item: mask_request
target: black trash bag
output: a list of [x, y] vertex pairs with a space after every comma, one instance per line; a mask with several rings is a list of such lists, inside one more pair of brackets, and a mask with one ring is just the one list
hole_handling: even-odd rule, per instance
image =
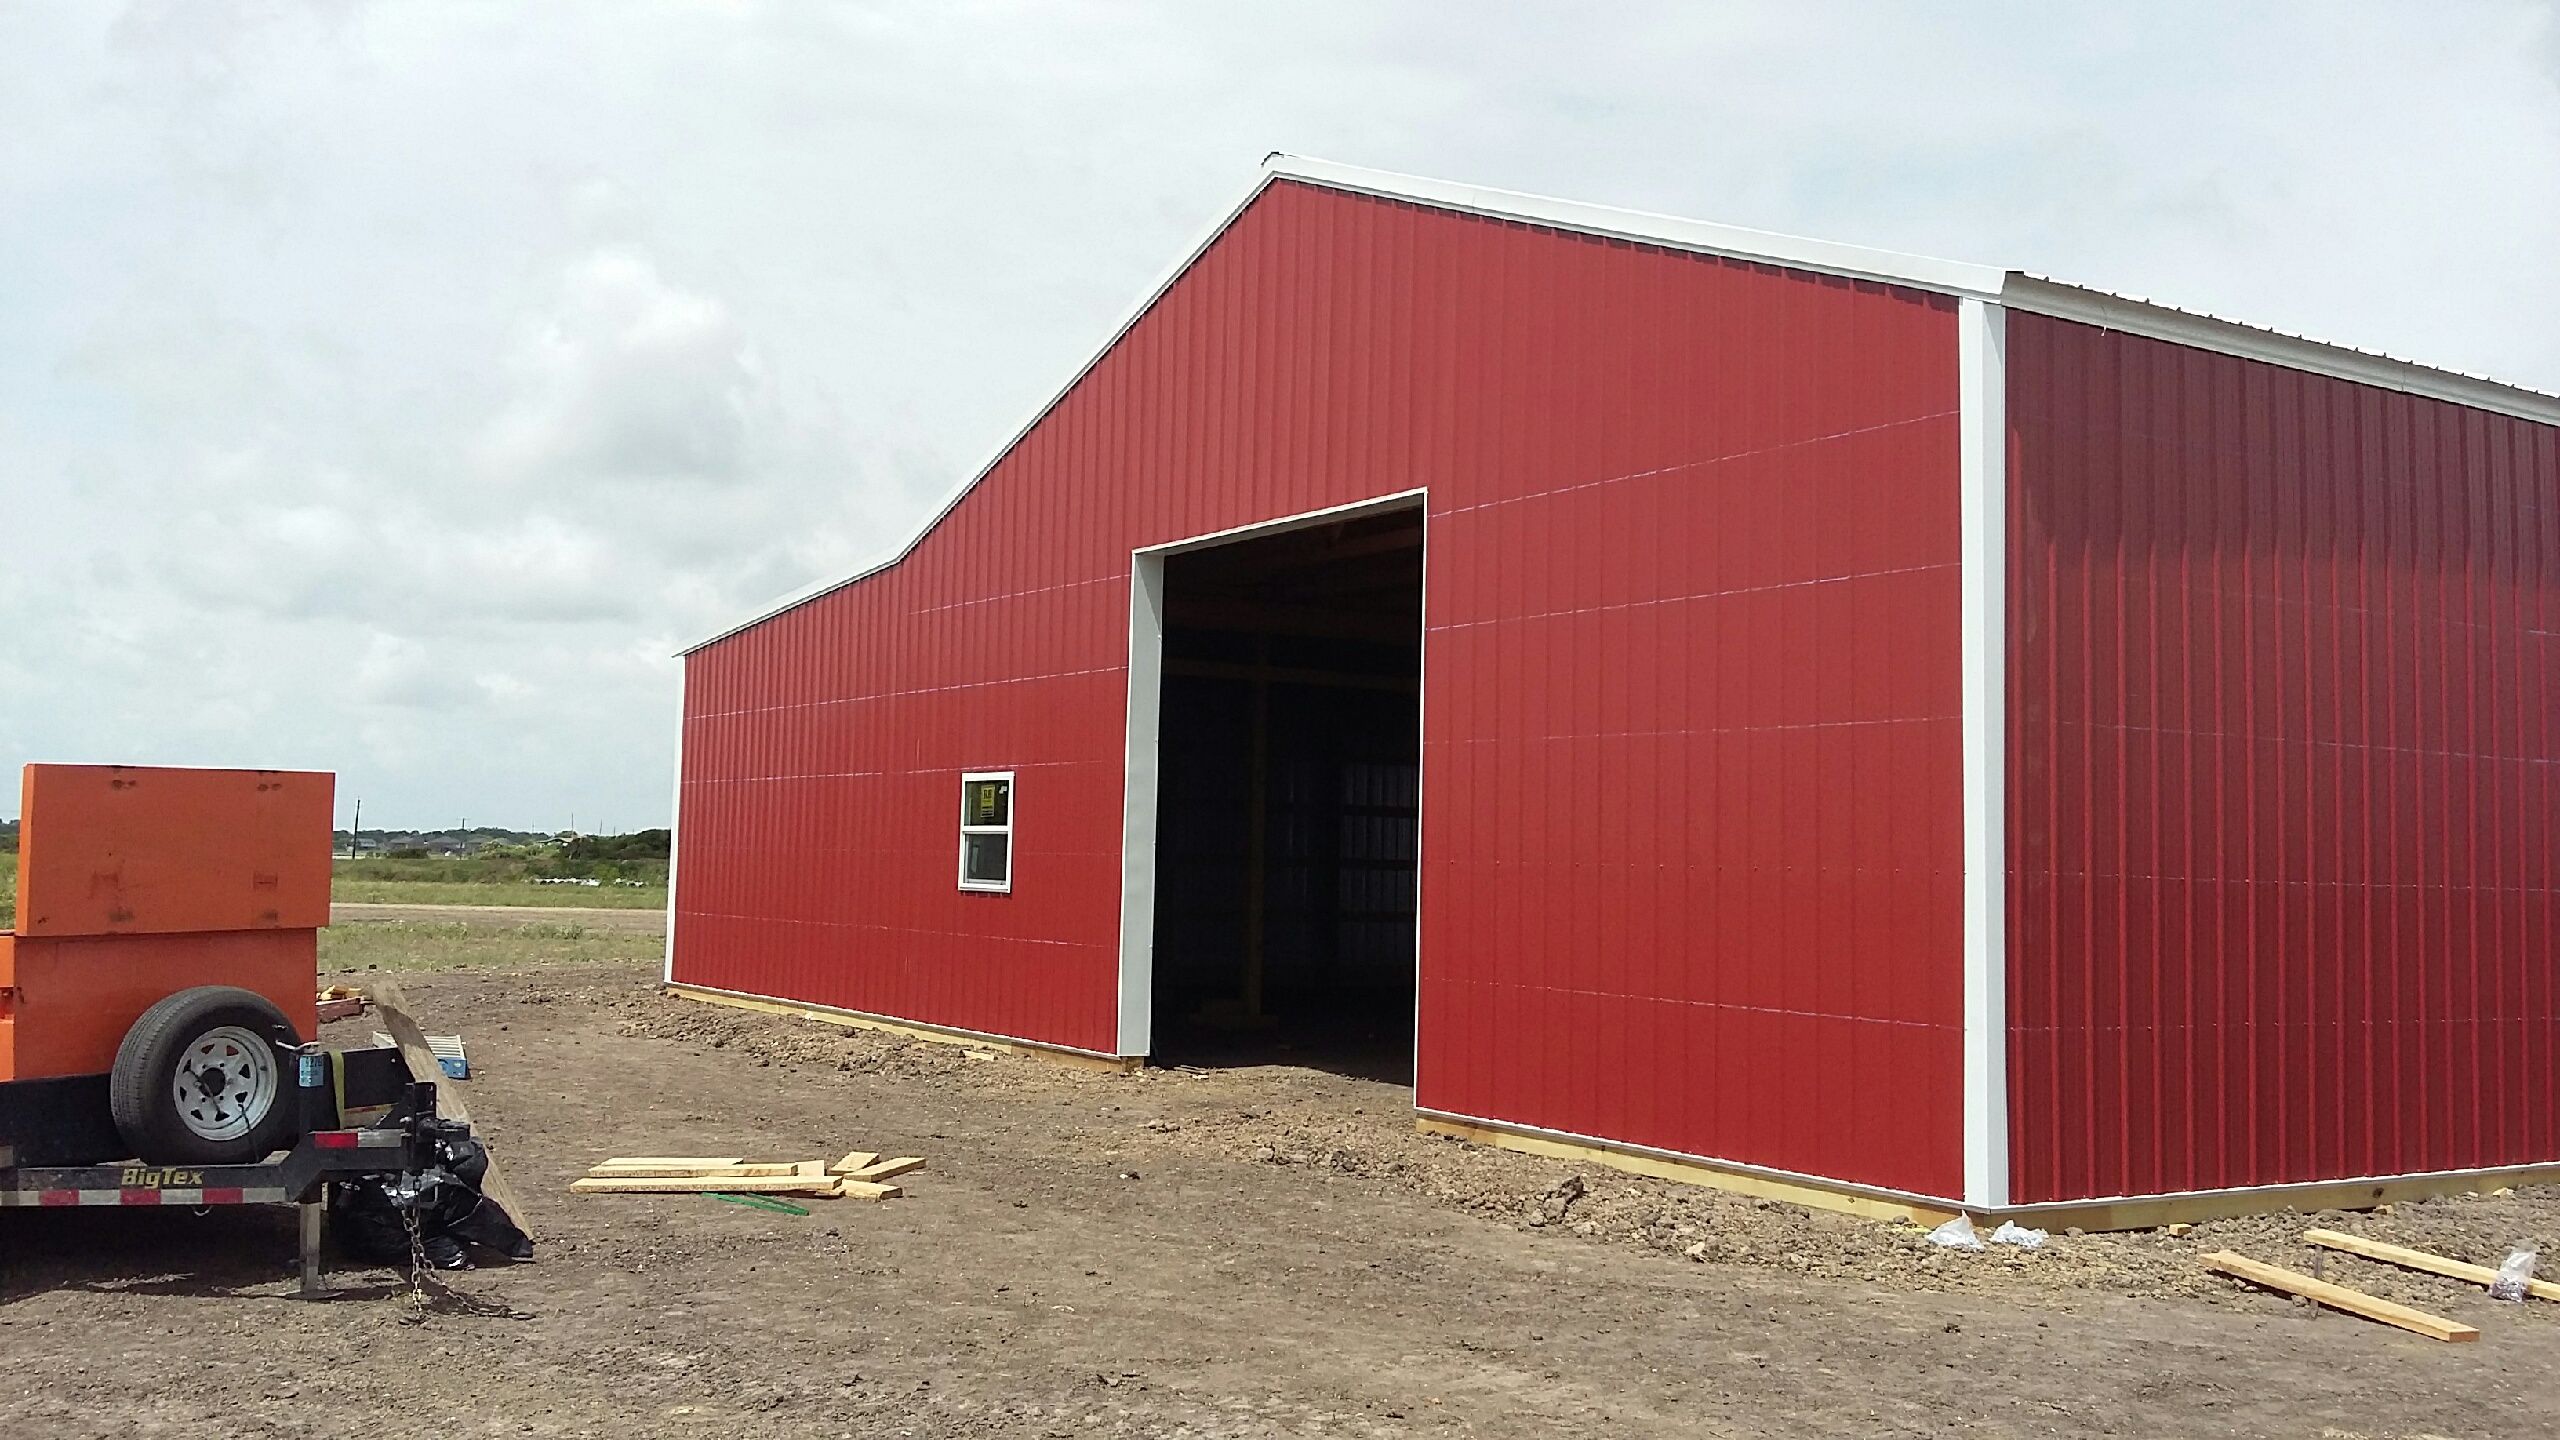
[[497, 1203], [484, 1196], [477, 1187], [488, 1166], [485, 1148], [467, 1135], [437, 1135], [430, 1146], [436, 1162], [414, 1174], [359, 1174], [332, 1182], [332, 1225], [341, 1245], [358, 1258], [399, 1268], [411, 1263], [410, 1223], [415, 1220], [419, 1256], [432, 1269], [459, 1269], [471, 1265], [474, 1250], [486, 1251], [515, 1262], [532, 1258], [532, 1242]]
[[445, 1232], [471, 1246], [495, 1252], [514, 1262], [532, 1259], [532, 1242], [500, 1205], [481, 1191], [480, 1186], [488, 1167], [487, 1151], [477, 1140], [466, 1135], [439, 1140], [437, 1149], [452, 1182], [438, 1197], [438, 1214]]

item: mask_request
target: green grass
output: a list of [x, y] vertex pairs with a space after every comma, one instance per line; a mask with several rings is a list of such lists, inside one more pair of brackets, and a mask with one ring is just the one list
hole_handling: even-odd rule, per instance
[[17, 878], [15, 855], [5, 857], [5, 862], [0, 862], [0, 931], [8, 931], [14, 923], [15, 897]]
[[[634, 909], [665, 909], [668, 889], [662, 882], [634, 887], [609, 884], [597, 887], [540, 885], [524, 882], [418, 880], [352, 875], [342, 865], [333, 878], [332, 899], [339, 902], [370, 903]], [[368, 869], [373, 862], [359, 862]]]
[[[332, 899], [352, 903], [661, 909], [667, 904], [668, 865], [663, 861], [574, 864], [549, 856], [531, 858], [510, 854], [484, 857], [373, 858], [337, 861], [333, 867]], [[605, 882], [595, 886], [532, 883], [537, 876], [592, 875]]]
[[489, 926], [443, 921], [401, 922], [333, 926], [320, 932], [319, 969], [323, 975], [370, 970], [426, 970], [477, 966], [518, 967], [562, 963], [654, 959], [664, 954], [664, 941], [655, 935], [617, 933], [568, 923]]
[[577, 861], [550, 854], [531, 856], [510, 853], [463, 857], [414, 856], [410, 857], [372, 856], [334, 861], [333, 872], [338, 878], [424, 882], [518, 884], [531, 877], [592, 877], [607, 881], [630, 880], [663, 885], [670, 871], [667, 860]]

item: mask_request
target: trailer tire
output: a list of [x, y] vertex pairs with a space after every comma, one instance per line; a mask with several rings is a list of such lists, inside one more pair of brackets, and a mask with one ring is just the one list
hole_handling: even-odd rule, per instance
[[138, 1017], [120, 1044], [110, 1079], [110, 1105], [118, 1133], [141, 1161], [164, 1164], [252, 1164], [290, 1143], [296, 1124], [299, 1092], [277, 1045], [293, 1046], [299, 1037], [281, 1012], [264, 997], [242, 988], [194, 987], [163, 998]]

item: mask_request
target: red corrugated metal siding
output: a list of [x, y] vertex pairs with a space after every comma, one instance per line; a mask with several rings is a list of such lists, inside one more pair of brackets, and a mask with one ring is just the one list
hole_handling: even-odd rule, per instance
[[2560, 1160], [2554, 845], [2560, 787], [2560, 433], [2547, 426], [2057, 320], [2010, 318], [2009, 988], [2013, 1196], [2040, 1202]]
[[[1951, 301], [1284, 184], [1271, 187], [903, 564], [694, 655], [688, 673], [676, 978], [1096, 1049], [1114, 1046], [1127, 609], [1132, 548], [1428, 486], [1419, 1101], [1425, 1107], [1937, 1194], [1958, 1184], [1961, 1034], [1955, 344]], [[976, 766], [1020, 771], [1017, 889], [1004, 899], [955, 892], [956, 773]]]

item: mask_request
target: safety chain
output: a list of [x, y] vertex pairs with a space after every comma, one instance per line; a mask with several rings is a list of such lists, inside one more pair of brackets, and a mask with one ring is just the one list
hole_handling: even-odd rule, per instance
[[427, 1261], [424, 1250], [422, 1231], [413, 1194], [411, 1204], [399, 1207], [408, 1241], [409, 1257], [408, 1288], [406, 1301], [412, 1312], [407, 1323], [423, 1323], [429, 1311], [430, 1301], [426, 1286]]

